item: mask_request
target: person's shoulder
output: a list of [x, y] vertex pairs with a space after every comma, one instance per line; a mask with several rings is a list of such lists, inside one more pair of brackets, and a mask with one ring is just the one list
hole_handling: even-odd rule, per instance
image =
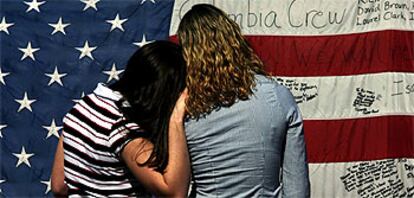
[[116, 104], [114, 99], [101, 94], [96, 93], [96, 89], [94, 91], [86, 95], [81, 99], [72, 107], [64, 117], [63, 121], [65, 122], [68, 117], [76, 118], [83, 120], [88, 120], [92, 119], [96, 122], [96, 119], [102, 120], [106, 123], [109, 124], [109, 123], [113, 124], [120, 120], [123, 116]]
[[265, 92], [271, 92], [277, 99], [278, 103], [279, 103], [285, 106], [291, 106], [291, 105], [295, 106], [296, 104], [295, 99], [291, 92], [288, 88], [281, 84], [277, 82], [277, 77], [273, 76], [255, 75], [257, 76], [255, 76], [258, 88], [261, 89], [268, 90]]
[[289, 89], [279, 83], [278, 84], [277, 77], [273, 76], [268, 76], [255, 74], [255, 80], [257, 84], [257, 86], [266, 86], [277, 91], [278, 94], [286, 95], [285, 94], [289, 95], [290, 93]]

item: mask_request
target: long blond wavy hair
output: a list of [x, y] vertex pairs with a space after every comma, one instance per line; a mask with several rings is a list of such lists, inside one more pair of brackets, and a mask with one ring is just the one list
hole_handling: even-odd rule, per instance
[[255, 85], [254, 78], [255, 74], [267, 75], [262, 62], [254, 52], [243, 36], [239, 27], [234, 21], [229, 18], [225, 12], [211, 5], [205, 4], [199, 4], [194, 6], [185, 14], [180, 23], [177, 33], [179, 41], [183, 48], [183, 53], [187, 66], [187, 77], [186, 82], [188, 90], [187, 110], [191, 118], [197, 118], [206, 115], [215, 109], [222, 107], [227, 107], [232, 105], [239, 100], [247, 100], [252, 93], [252, 90]]

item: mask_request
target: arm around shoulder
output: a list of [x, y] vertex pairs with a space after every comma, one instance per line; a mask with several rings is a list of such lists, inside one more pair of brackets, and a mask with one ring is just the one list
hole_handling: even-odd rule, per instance
[[188, 188], [190, 180], [190, 164], [189, 157], [184, 129], [183, 119], [184, 109], [184, 98], [180, 96], [173, 113], [170, 119], [168, 137], [168, 151], [169, 155], [168, 164], [163, 173], [158, 172], [151, 167], [139, 165], [148, 159], [153, 149], [153, 145], [147, 140], [143, 138], [138, 138], [128, 143], [123, 150], [121, 154], [122, 157], [125, 162], [134, 175], [145, 188], [157, 196], [166, 197], [187, 197]]

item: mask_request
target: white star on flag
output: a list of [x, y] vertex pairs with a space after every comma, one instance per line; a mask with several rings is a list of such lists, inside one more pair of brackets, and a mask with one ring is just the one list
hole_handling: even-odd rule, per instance
[[[0, 184], [5, 182], [5, 180], [0, 180]], [[0, 189], [0, 193], [2, 193], [1, 187]]]
[[41, 181], [41, 183], [47, 185], [47, 190], [46, 188], [45, 194], [47, 194], [51, 189], [51, 180], [47, 180], [49, 181]]
[[145, 35], [146, 34], [143, 34], [143, 38], [142, 38], [141, 42], [137, 42], [133, 43], [135, 45], [141, 47], [149, 43], [154, 42], [154, 40], [147, 41]]
[[8, 35], [9, 33], [8, 28], [14, 25], [14, 23], [7, 23], [5, 17], [3, 17], [1, 22], [0, 25], [0, 32], [3, 31], [7, 33]]
[[[77, 103], [81, 100], [79, 99], [73, 99], [72, 101], [76, 103]], [[82, 98], [86, 95], [84, 94], [86, 93], [82, 92], [81, 97]]]
[[28, 166], [31, 167], [29, 160], [29, 158], [33, 156], [34, 155], [33, 153], [27, 154], [25, 150], [24, 145], [21, 150], [21, 154], [13, 153], [14, 156], [18, 158], [18, 163], [17, 161], [16, 167], [20, 166], [23, 162], [24, 163]]
[[56, 65], [53, 73], [54, 74], [49, 74], [45, 73], [45, 75], [51, 78], [48, 84], [49, 87], [52, 83], [56, 82], [62, 86], [63, 86], [63, 84], [61, 80], [61, 78], [67, 75], [67, 73], [65, 73], [59, 74], [59, 73]]
[[[142, 4], [146, 2], [148, 0], [142, 0], [140, 4]], [[154, 5], [156, 3], [155, 0], [150, 0]]]
[[116, 70], [116, 66], [114, 62], [110, 71], [104, 71], [103, 73], [107, 74], [108, 75], [109, 75], [107, 82], [109, 82], [113, 79], [119, 80], [119, 74], [123, 72], [125, 70]]
[[50, 126], [41, 126], [44, 128], [49, 131], [48, 132], [46, 139], [47, 139], [51, 136], [53, 135], [57, 137], [58, 139], [59, 137], [59, 133], [57, 132], [63, 128], [64, 127], [58, 126], [56, 126], [55, 119], [52, 119], [52, 122]]
[[85, 3], [85, 7], [84, 7], [83, 11], [87, 10], [88, 8], [92, 8], [96, 10], [97, 12], [97, 9], [96, 4], [101, 0], [81, 0], [82, 3]]
[[27, 92], [24, 92], [24, 98], [20, 100], [16, 99], [14, 100], [20, 104], [19, 110], [18, 108], [17, 112], [19, 112], [25, 108], [26, 108], [30, 111], [32, 112], [31, 104], [34, 102], [36, 102], [36, 100], [32, 100], [28, 99]]
[[7, 125], [0, 125], [0, 138], [3, 138], [2, 133], [2, 129], [7, 127]]
[[0, 67], [0, 81], [3, 85], [7, 85], [6, 84], [4, 80], [4, 77], [8, 76], [10, 73], [9, 72], [5, 73], [7, 72], [3, 73]]
[[87, 56], [93, 60], [94, 59], [91, 53], [91, 52], [97, 48], [98, 47], [89, 47], [89, 45], [88, 41], [85, 41], [84, 46], [82, 47], [77, 47], [76, 49], [80, 51], [81, 53], [79, 57], [79, 59], [81, 59], [86, 56]]
[[60, 32], [64, 34], [65, 36], [66, 34], [64, 28], [70, 25], [70, 23], [63, 23], [62, 18], [63, 17], [59, 17], [58, 22], [54, 24], [50, 23], [48, 24], [54, 28], [53, 32], [50, 34], [52, 35], [58, 32]]
[[44, 5], [42, 4], [46, 3], [46, 1], [38, 2], [36, 1], [38, 0], [32, 0], [32, 2], [23, 2], [28, 5], [29, 5], [29, 6], [26, 11], [27, 12], [29, 12], [34, 9], [36, 11], [40, 13], [40, 11], [39, 6]]
[[35, 60], [34, 53], [39, 50], [41, 49], [39, 48], [32, 48], [31, 43], [32, 42], [28, 42], [27, 47], [25, 48], [17, 48], [24, 53], [21, 59], [22, 60], [23, 60], [27, 57], [29, 57], [33, 60]]
[[127, 18], [123, 19], [121, 19], [119, 18], [119, 14], [117, 14], [115, 18], [112, 20], [106, 20], [108, 24], [109, 23], [112, 24], [110, 31], [110, 32], [117, 28], [121, 30], [121, 31], [125, 31], [124, 30], [122, 26], [122, 24], [128, 20]]

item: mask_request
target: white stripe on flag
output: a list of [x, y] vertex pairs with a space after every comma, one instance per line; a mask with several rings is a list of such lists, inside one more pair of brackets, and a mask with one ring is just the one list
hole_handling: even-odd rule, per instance
[[277, 77], [279, 83], [290, 89], [301, 109], [304, 119], [309, 120], [318, 119], [341, 119], [370, 117], [388, 115], [414, 115], [414, 73], [394, 72], [383, 73], [343, 76], [313, 77]]
[[180, 20], [184, 15], [194, 4], [203, 3], [213, 4], [228, 13], [230, 17], [238, 23], [246, 35], [295, 35], [299, 36], [312, 35], [321, 35], [344, 34], [374, 31], [392, 29], [414, 31], [414, 9], [413, 2], [409, 0], [360, 0], [356, 1], [342, 0], [315, 0], [311, 1], [301, 0], [277, 1], [271, 0], [248, 0], [244, 1], [236, 0], [217, 1], [213, 0], [176, 0], [174, 6], [170, 31], [170, 35], [174, 35], [177, 31]]
[[339, 197], [343, 198], [366, 197], [414, 197], [414, 159], [385, 159], [383, 160], [367, 161], [340, 163], [332, 163], [310, 164], [309, 167], [309, 172], [312, 185], [311, 186], [312, 197]]

